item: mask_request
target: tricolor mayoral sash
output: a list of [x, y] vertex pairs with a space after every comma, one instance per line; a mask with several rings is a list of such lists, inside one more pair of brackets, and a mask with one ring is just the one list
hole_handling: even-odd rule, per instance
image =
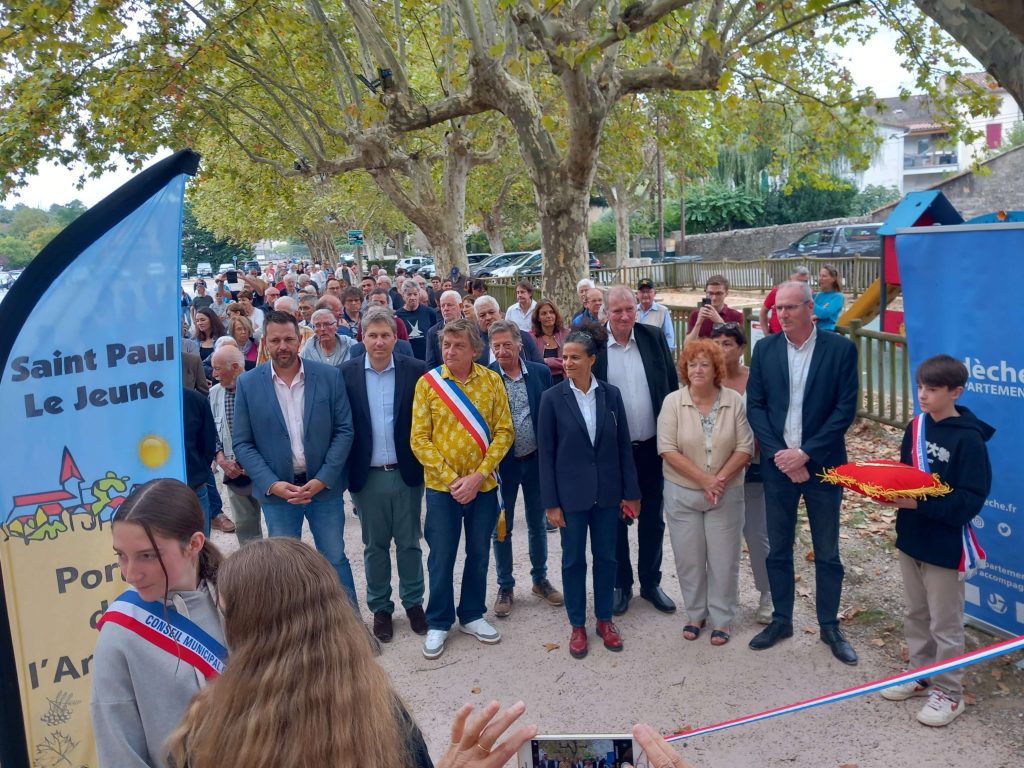
[[[482, 456], [486, 454], [491, 440], [490, 431], [485, 419], [467, 394], [458, 386], [442, 376], [442, 365], [423, 374], [427, 382], [477, 444]], [[497, 484], [497, 498], [499, 509], [499, 519], [497, 525], [497, 536], [499, 541], [504, 541], [506, 536], [505, 509], [501, 489], [501, 479], [496, 469], [493, 475]]]
[[[987, 563], [986, 555], [969, 520], [963, 527], [961, 535], [962, 539], [962, 549], [960, 563], [958, 569], [960, 581], [973, 577], [977, 570], [986, 567]], [[931, 474], [930, 463], [928, 457], [925, 433], [926, 423], [926, 414], [919, 414], [912, 422], [912, 460], [916, 468]]]
[[97, 630], [107, 623], [118, 624], [186, 663], [193, 666], [208, 679], [214, 678], [223, 672], [227, 661], [227, 649], [200, 627], [173, 607], [158, 601], [146, 602], [135, 590], [128, 590], [119, 596], [107, 609], [97, 623]]

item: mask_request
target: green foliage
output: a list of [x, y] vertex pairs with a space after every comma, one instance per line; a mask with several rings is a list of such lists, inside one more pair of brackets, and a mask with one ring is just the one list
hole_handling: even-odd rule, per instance
[[900, 200], [900, 193], [897, 187], [886, 187], [878, 185], [869, 185], [854, 196], [847, 212], [849, 216], [859, 216], [896, 201]]
[[66, 205], [51, 205], [49, 211], [26, 206], [20, 203], [9, 209], [0, 207], [0, 263], [12, 268], [21, 268], [27, 266], [39, 251], [63, 229], [87, 209], [78, 199]]
[[1007, 132], [1004, 143], [1004, 148], [1011, 148], [1024, 144], [1024, 121], [1016, 121]]
[[193, 272], [196, 264], [201, 261], [210, 262], [216, 270], [218, 264], [233, 261], [237, 263], [251, 258], [253, 249], [234, 244], [225, 239], [218, 238], [209, 230], [203, 227], [197, 222], [190, 205], [186, 204], [183, 216], [182, 229], [182, 262], [188, 265]]
[[589, 248], [598, 253], [607, 253], [614, 252], [616, 248], [616, 226], [612, 212], [607, 212], [589, 226], [588, 233], [588, 240]]
[[834, 184], [829, 187], [816, 187], [809, 184], [800, 184], [787, 190], [781, 187], [773, 187], [764, 199], [763, 214], [758, 223], [762, 226], [793, 223], [843, 217], [849, 215], [852, 203], [857, 194], [855, 187], [847, 182], [834, 179]]
[[711, 182], [686, 195], [686, 218], [687, 232], [692, 234], [724, 231], [739, 228], [746, 228], [756, 225], [764, 214], [764, 202], [760, 194], [740, 187], [730, 186], [716, 182]]

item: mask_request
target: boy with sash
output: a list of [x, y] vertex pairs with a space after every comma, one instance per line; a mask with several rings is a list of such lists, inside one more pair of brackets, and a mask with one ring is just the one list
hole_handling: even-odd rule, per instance
[[[428, 631], [422, 652], [429, 660], [441, 656], [452, 625], [457, 617], [462, 631], [489, 645], [500, 641], [500, 634], [484, 619], [490, 540], [498, 518], [499, 507], [496, 469], [515, 439], [506, 391], [500, 375], [474, 362], [484, 347], [475, 323], [462, 318], [447, 322], [439, 333], [443, 365], [429, 371], [416, 383], [411, 433], [411, 449], [424, 468], [426, 503], [424, 535], [430, 551], [427, 558], [429, 597], [426, 612]], [[466, 535], [466, 553], [459, 604], [456, 611], [453, 578], [455, 563], [463, 527]]]
[[[922, 412], [907, 426], [901, 449], [901, 462], [936, 475], [953, 489], [948, 495], [924, 499], [897, 499], [896, 543], [905, 592], [905, 632], [911, 669], [948, 660], [964, 653], [964, 581], [985, 565], [985, 556], [971, 527], [971, 520], [981, 512], [991, 487], [991, 469], [985, 444], [995, 431], [967, 408], [956, 404], [969, 377], [965, 364], [945, 354], [926, 359], [917, 369], [918, 399]], [[915, 697], [927, 697], [927, 701], [916, 717], [924, 725], [936, 727], [948, 725], [963, 712], [962, 668], [884, 689], [881, 695], [888, 700], [901, 701]]]

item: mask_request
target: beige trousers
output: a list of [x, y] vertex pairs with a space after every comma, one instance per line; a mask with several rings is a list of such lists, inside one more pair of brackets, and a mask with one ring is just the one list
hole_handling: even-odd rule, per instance
[[712, 506], [705, 499], [702, 491], [689, 489], [666, 480], [664, 488], [664, 511], [676, 565], [676, 570], [689, 623], [697, 624], [708, 618], [712, 628], [728, 629], [739, 609], [738, 582], [744, 512], [743, 484], [739, 484], [727, 489], [717, 505]]
[[[964, 583], [960, 581], [957, 570], [936, 566], [916, 560], [899, 551], [899, 564], [903, 578], [906, 602], [905, 611], [905, 633], [909, 654], [909, 664], [911, 669], [947, 660], [964, 653], [965, 645], [964, 620]], [[961, 698], [963, 669], [958, 669], [930, 677], [931, 682], [957, 701]]]

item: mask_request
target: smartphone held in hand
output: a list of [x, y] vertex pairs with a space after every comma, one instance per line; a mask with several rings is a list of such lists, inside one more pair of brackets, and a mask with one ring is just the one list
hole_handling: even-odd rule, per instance
[[560, 735], [538, 736], [524, 744], [517, 755], [520, 768], [621, 768], [625, 765], [631, 765], [637, 768], [650, 768], [646, 755], [630, 734], [608, 735]]

